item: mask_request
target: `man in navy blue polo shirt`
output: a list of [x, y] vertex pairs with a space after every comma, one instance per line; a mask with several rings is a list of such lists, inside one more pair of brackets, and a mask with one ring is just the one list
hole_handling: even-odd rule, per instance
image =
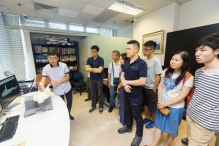
[[91, 57], [87, 59], [86, 70], [88, 72], [90, 72], [90, 82], [89, 84], [91, 92], [92, 106], [90, 110], [88, 111], [90, 112], [94, 111], [96, 108], [96, 101], [97, 99], [96, 90], [98, 94], [99, 104], [99, 113], [102, 114], [103, 110], [103, 78], [102, 73], [104, 65], [104, 59], [98, 55], [99, 51], [99, 47], [97, 45], [93, 45], [91, 48]]
[[118, 129], [118, 133], [122, 134], [126, 132], [132, 132], [133, 118], [133, 116], [136, 121], [136, 134], [131, 144], [131, 146], [139, 146], [140, 143], [142, 139], [143, 133], [143, 121], [141, 112], [142, 112], [141, 108], [142, 104], [142, 86], [146, 83], [147, 71], [147, 65], [144, 60], [140, 59], [138, 55], [139, 49], [139, 44], [136, 40], [132, 40], [127, 43], [127, 45], [126, 52], [129, 59], [125, 62], [121, 76], [121, 81], [125, 91], [124, 96], [125, 94], [125, 104], [126, 124], [122, 128]]

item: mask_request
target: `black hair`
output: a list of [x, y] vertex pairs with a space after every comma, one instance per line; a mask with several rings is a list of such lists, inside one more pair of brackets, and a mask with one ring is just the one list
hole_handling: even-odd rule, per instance
[[99, 52], [99, 47], [97, 45], [93, 45], [91, 48], [91, 50], [95, 50], [94, 49], [98, 52]]
[[[127, 53], [122, 53], [120, 56], [123, 58], [125, 64], [125, 62], [130, 58], [127, 57]], [[123, 65], [122, 66], [123, 68]]]
[[[213, 33], [209, 35], [202, 38], [197, 42], [196, 47], [197, 48], [201, 47], [202, 46], [208, 46], [214, 50], [212, 51], [217, 51], [215, 50], [219, 49], [219, 34], [215, 33]], [[219, 53], [217, 57], [219, 58]]]
[[150, 49], [155, 49], [157, 44], [157, 43], [151, 40], [148, 41], [143, 44], [143, 46], [148, 47], [152, 48]]
[[58, 53], [56, 49], [49, 49], [48, 53], [47, 51], [47, 56], [51, 56], [49, 55], [53, 56], [56, 55], [58, 58], [60, 54]]
[[[189, 71], [189, 55], [187, 51], [180, 51], [175, 53], [174, 54], [173, 56], [177, 54], [179, 54], [183, 61], [183, 63], [181, 67], [181, 72], [179, 76], [175, 81], [176, 86], [182, 79], [183, 81], [183, 79], [188, 71]], [[165, 77], [171, 77], [173, 75], [174, 69], [173, 69], [169, 66], [166, 71], [165, 73]]]
[[140, 47], [140, 45], [138, 41], [134, 40], [129, 40], [131, 41], [127, 42], [127, 44], [134, 44], [132, 45], [137, 46], [138, 50]]

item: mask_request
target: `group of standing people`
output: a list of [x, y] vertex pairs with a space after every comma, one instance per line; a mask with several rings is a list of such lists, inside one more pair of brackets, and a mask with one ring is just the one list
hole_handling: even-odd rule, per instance
[[[120, 134], [128, 132], [132, 132], [133, 118], [136, 120], [136, 134], [130, 146], [138, 146], [141, 142], [143, 134], [143, 124], [146, 124], [146, 129], [156, 127], [152, 144], [149, 146], [157, 146], [164, 131], [168, 134], [165, 146], [169, 146], [174, 139], [178, 134], [178, 128], [182, 120], [183, 114], [185, 110], [185, 99], [193, 87], [194, 93], [192, 99], [187, 108], [186, 114], [186, 118], [188, 138], [188, 146], [208, 146], [211, 140], [215, 134], [219, 135], [219, 85], [219, 34], [214, 33], [199, 40], [196, 46], [196, 51], [195, 56], [197, 63], [204, 64], [204, 67], [198, 69], [193, 77], [189, 72], [189, 54], [185, 51], [178, 52], [173, 55], [168, 68], [163, 71], [159, 60], [153, 53], [156, 47], [156, 43], [152, 41], [146, 42], [143, 46], [142, 52], [147, 58], [145, 61], [138, 56], [140, 45], [136, 40], [132, 40], [127, 43], [126, 52], [120, 55], [120, 51], [112, 51], [112, 58], [113, 62], [109, 64], [108, 73], [110, 96], [110, 106], [108, 112], [112, 112], [114, 105], [114, 99], [116, 91], [120, 96], [120, 120], [124, 127], [117, 129]], [[67, 101], [67, 105], [69, 112], [69, 118], [73, 120], [74, 118], [71, 114], [72, 97], [71, 86], [69, 82], [69, 70], [66, 64], [58, 62], [59, 56], [56, 51], [52, 50], [47, 53], [49, 64], [44, 67], [41, 81], [42, 85], [37, 88], [41, 91], [45, 89], [44, 85], [46, 77], [49, 76], [55, 93], [63, 98], [66, 97]], [[99, 113], [103, 113], [103, 77], [104, 59], [98, 55], [99, 48], [96, 44], [91, 47], [91, 57], [87, 59], [86, 70], [89, 74], [89, 88], [91, 93], [90, 97], [92, 101], [91, 109], [88, 112], [93, 112], [96, 108], [97, 96], [99, 101]], [[144, 107], [146, 116], [143, 121], [142, 114], [142, 104]], [[168, 114], [164, 112], [169, 111]]]
[[[127, 44], [126, 53], [120, 54], [120, 52], [116, 50], [112, 52], [112, 58], [113, 62], [108, 65], [108, 75], [110, 95], [110, 106], [108, 110], [109, 113], [113, 111], [115, 95], [116, 93], [120, 94], [120, 121], [124, 126], [117, 131], [121, 134], [128, 132], [132, 132], [133, 118], [136, 120], [136, 134], [131, 144], [133, 146], [138, 146], [142, 140], [143, 132], [143, 124], [146, 124], [146, 128], [149, 129], [156, 127], [152, 144], [149, 146], [157, 146], [164, 131], [168, 134], [165, 146], [169, 146], [174, 139], [174, 138], [178, 136], [178, 128], [182, 120], [185, 109], [185, 99], [193, 87], [194, 89], [193, 97], [188, 107], [186, 113], [188, 137], [188, 145], [192, 146], [205, 145], [207, 146], [210, 142], [212, 138], [219, 129], [219, 81], [219, 34], [211, 34], [199, 40], [196, 46], [196, 51], [195, 55], [197, 63], [201, 63], [205, 66], [197, 70], [194, 77], [189, 73], [190, 63], [189, 65], [190, 55], [185, 51], [181, 51], [174, 54], [173, 55], [169, 65], [166, 69], [162, 70], [160, 60], [153, 54], [156, 47], [156, 42], [150, 41], [143, 44], [142, 54], [148, 58], [144, 60], [138, 56], [140, 46], [138, 42], [134, 40], [129, 41]], [[146, 117], [142, 119], [142, 106], [143, 104]], [[92, 66], [93, 62], [88, 63], [86, 67]], [[102, 98], [102, 94], [98, 94], [98, 98]], [[95, 108], [92, 103], [91, 112]], [[164, 114], [166, 110], [168, 110], [168, 114]], [[91, 97], [94, 97], [91, 90]], [[95, 85], [90, 83], [90, 87]], [[100, 104], [100, 110], [102, 107]], [[96, 66], [97, 68], [101, 66]]]

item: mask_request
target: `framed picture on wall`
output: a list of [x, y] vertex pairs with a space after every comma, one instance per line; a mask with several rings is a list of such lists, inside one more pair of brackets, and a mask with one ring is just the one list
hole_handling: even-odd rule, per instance
[[143, 41], [142, 44], [143, 44], [148, 41], [151, 40], [157, 43], [154, 53], [163, 53], [164, 38], [164, 30], [160, 30], [162, 31], [159, 31], [143, 35], [142, 40]]

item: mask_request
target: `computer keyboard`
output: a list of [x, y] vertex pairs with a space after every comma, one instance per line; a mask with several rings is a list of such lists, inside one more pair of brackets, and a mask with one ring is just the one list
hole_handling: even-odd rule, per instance
[[10, 117], [6, 119], [4, 123], [2, 125], [0, 132], [0, 142], [2, 142], [7, 140], [13, 138], [14, 135], [17, 129], [19, 117], [19, 115], [11, 117]]
[[27, 86], [27, 84], [23, 82], [24, 83], [19, 83], [19, 85], [20, 87]]

